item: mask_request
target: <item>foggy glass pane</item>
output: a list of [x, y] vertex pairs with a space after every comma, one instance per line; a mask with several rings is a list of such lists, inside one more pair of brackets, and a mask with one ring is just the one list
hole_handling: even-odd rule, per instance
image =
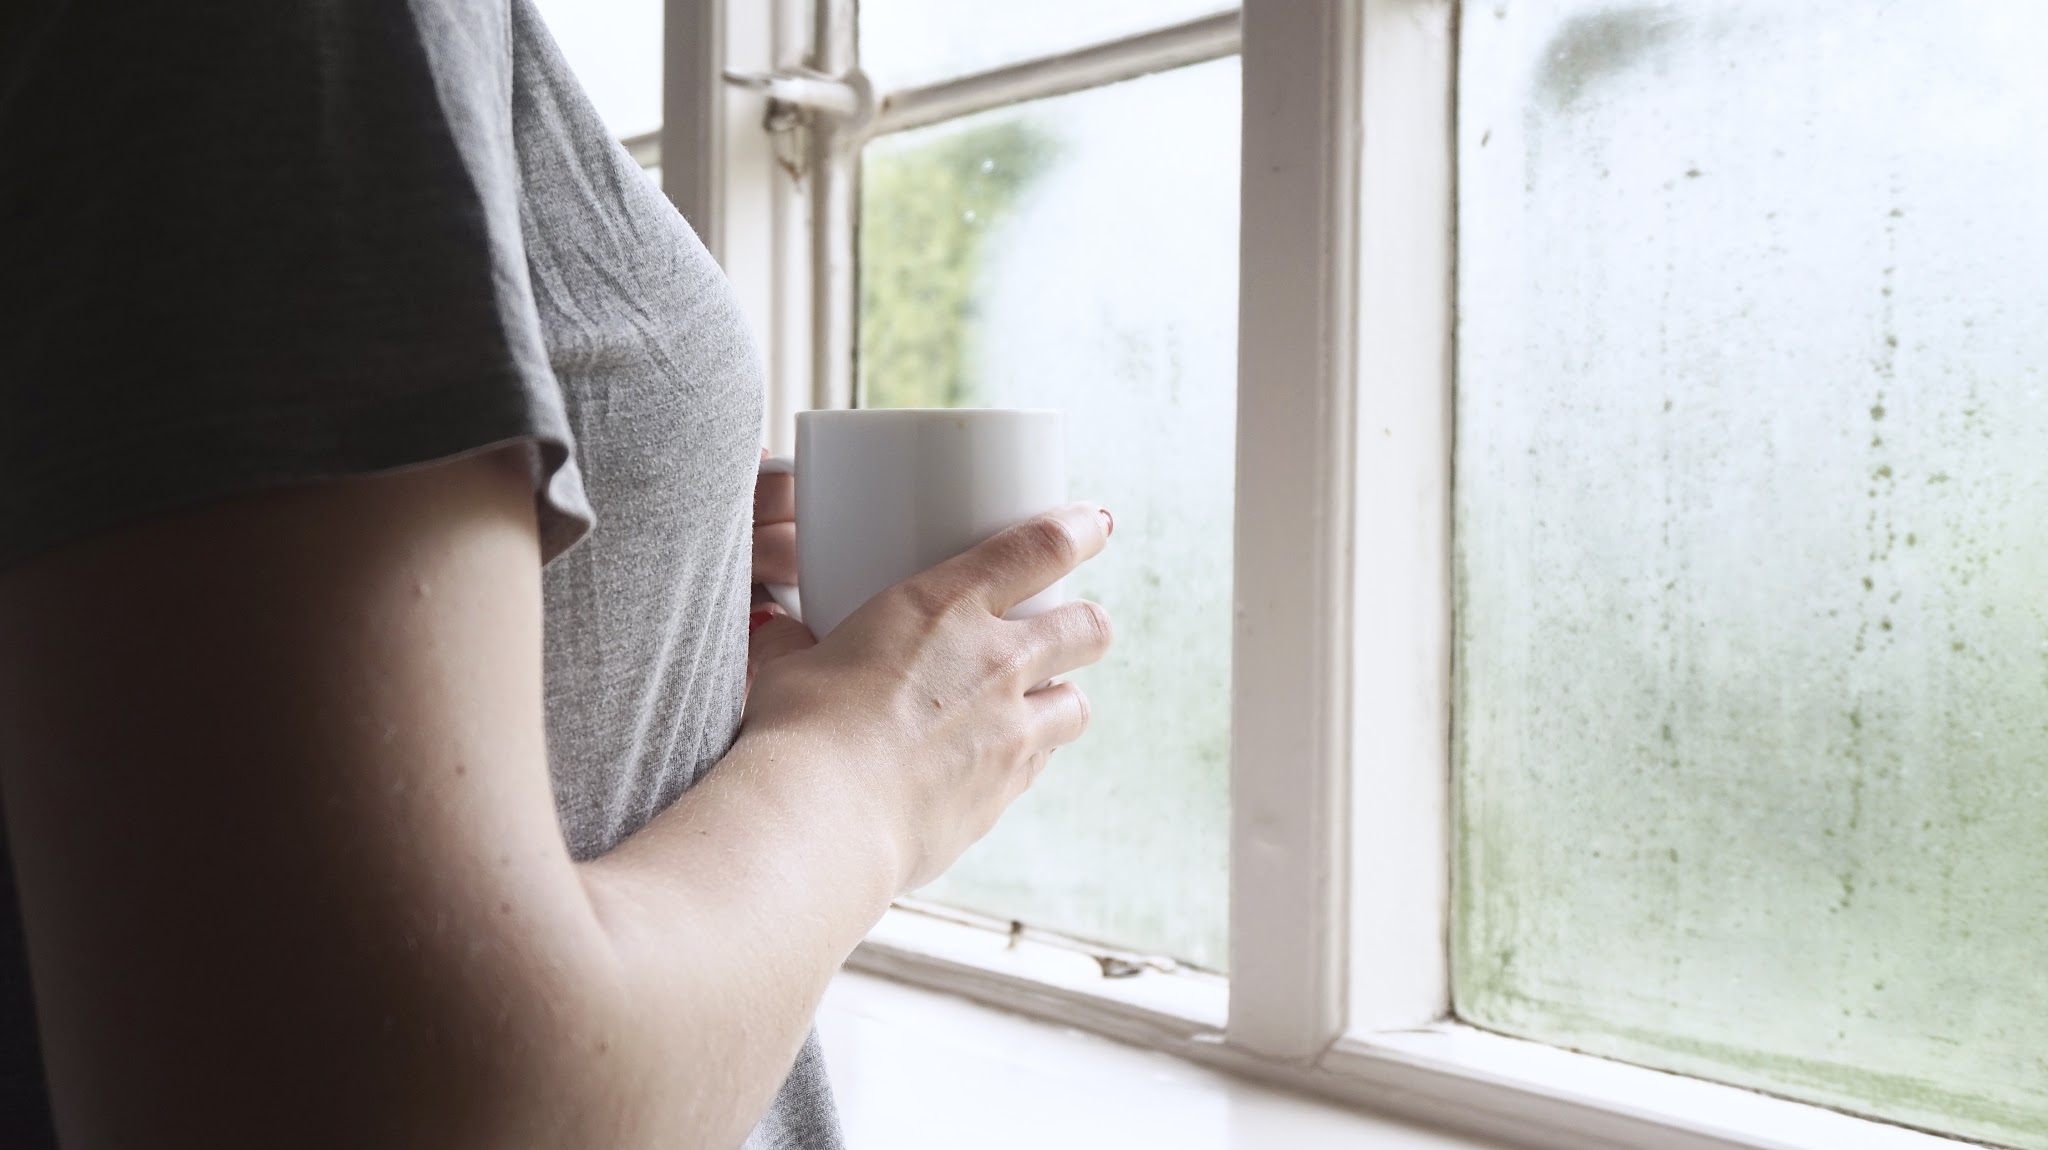
[[614, 136], [622, 138], [653, 131], [661, 124], [663, 11], [662, 0], [535, 0], [535, 5], [579, 81]]
[[1236, 7], [1225, 0], [1033, 0], [1027, 4], [990, 0], [859, 0], [859, 40], [861, 65], [880, 90], [916, 86], [1172, 25]]
[[2016, 1146], [2048, 1148], [2048, 70], [2039, 65], [2048, 12], [2031, 3], [1949, 0], [1840, 5], [1724, 0], [1622, 6], [1583, 0], [1467, 4], [1460, 69], [1460, 326], [1456, 464], [1456, 1010], [1471, 1022], [1517, 1035]]
[[1220, 968], [1226, 963], [1227, 791], [1234, 434], [1239, 68], [1233, 58], [879, 140], [867, 147], [862, 180], [860, 375], [867, 406], [1034, 406], [1068, 412], [1071, 493], [1110, 506], [1117, 519], [1113, 545], [1068, 582], [1073, 594], [1103, 602], [1116, 620], [1119, 640], [1106, 663], [1075, 675], [1094, 703], [1093, 725], [1083, 741], [1058, 753], [1032, 792], [925, 897], [1054, 930]]

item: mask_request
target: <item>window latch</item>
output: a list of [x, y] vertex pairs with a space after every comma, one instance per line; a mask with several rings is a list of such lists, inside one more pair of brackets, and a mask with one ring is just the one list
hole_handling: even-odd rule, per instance
[[724, 72], [726, 83], [766, 95], [769, 105], [765, 124], [771, 131], [793, 126], [798, 121], [824, 121], [833, 131], [857, 136], [865, 132], [875, 119], [877, 109], [873, 88], [865, 74], [856, 68], [837, 78], [807, 69], [764, 73]]

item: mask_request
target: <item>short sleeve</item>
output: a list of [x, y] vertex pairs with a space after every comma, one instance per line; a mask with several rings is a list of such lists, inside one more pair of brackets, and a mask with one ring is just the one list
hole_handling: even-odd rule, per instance
[[553, 558], [588, 530], [591, 519], [559, 386], [551, 371], [523, 251], [508, 0], [195, 0], [191, 3], [25, 1], [0, 53], [0, 453], [0, 570], [62, 543], [158, 512], [268, 486], [392, 470], [512, 442], [531, 444], [544, 557]]

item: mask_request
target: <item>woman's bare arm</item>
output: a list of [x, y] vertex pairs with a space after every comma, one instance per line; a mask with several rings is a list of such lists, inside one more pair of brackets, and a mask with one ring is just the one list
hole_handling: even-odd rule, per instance
[[373, 479], [338, 481], [227, 502], [112, 533], [0, 577], [0, 778], [59, 1124], [68, 1147], [736, 1145], [768, 1103], [835, 968], [893, 895], [951, 861], [1028, 781], [1050, 747], [1080, 733], [1086, 704], [1070, 686], [1025, 697], [1025, 685], [1098, 656], [1109, 638], [1099, 611], [1081, 604], [1029, 624], [1002, 623], [988, 605], [1095, 552], [1105, 533], [1088, 510], [1036, 523], [890, 593], [827, 643], [762, 667], [743, 738], [703, 784], [611, 855], [580, 866], [570, 861], [553, 813], [542, 716], [540, 576], [531, 491], [523, 470], [489, 454]]

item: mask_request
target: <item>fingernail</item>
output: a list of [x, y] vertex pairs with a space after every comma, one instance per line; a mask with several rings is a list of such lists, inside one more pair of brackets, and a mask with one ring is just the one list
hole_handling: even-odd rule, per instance
[[1113, 535], [1114, 529], [1114, 519], [1110, 512], [1105, 508], [1099, 508], [1098, 510], [1105, 526], [1105, 536]]
[[749, 632], [750, 637], [771, 619], [773, 618], [775, 613], [771, 610], [763, 608], [752, 612], [749, 617]]

